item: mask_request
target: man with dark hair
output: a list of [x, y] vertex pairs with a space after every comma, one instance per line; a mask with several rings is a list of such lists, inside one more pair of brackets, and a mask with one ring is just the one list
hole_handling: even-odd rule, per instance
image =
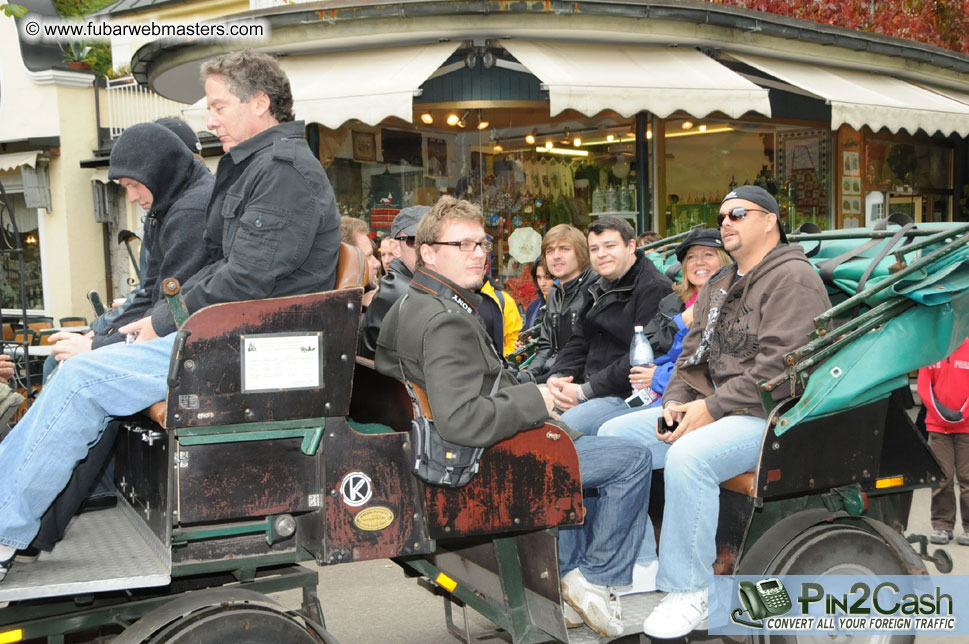
[[591, 264], [600, 277], [590, 289], [582, 315], [581, 326], [571, 337], [556, 359], [552, 375], [546, 382], [558, 409], [565, 410], [562, 420], [583, 433], [595, 433], [603, 422], [630, 409], [623, 400], [633, 392], [628, 377], [630, 369], [628, 354], [635, 326], [647, 324], [656, 314], [659, 301], [671, 292], [671, 283], [636, 246], [635, 234], [629, 223], [617, 216], [604, 216], [595, 220], [589, 228], [588, 235]]
[[540, 262], [555, 280], [548, 295], [535, 355], [527, 367], [519, 371], [518, 381], [544, 383], [554, 368], [554, 362], [559, 352], [566, 344], [574, 331], [580, 327], [588, 290], [596, 283], [597, 274], [591, 269], [588, 245], [585, 235], [578, 229], [568, 224], [559, 224], [550, 229], [542, 239]]
[[390, 262], [386, 275], [381, 278], [376, 294], [362, 316], [358, 345], [358, 355], [373, 359], [377, 345], [377, 339], [384, 319], [392, 305], [407, 291], [416, 268], [417, 254], [415, 241], [418, 224], [425, 213], [431, 209], [427, 206], [412, 206], [401, 210], [393, 220], [389, 237], [394, 242], [391, 248], [395, 258]]
[[[718, 218], [724, 248], [737, 262], [719, 269], [702, 288], [695, 304], [694, 322], [683, 342], [683, 348], [663, 397], [663, 417], [667, 425], [679, 423], [671, 432], [655, 435], [669, 444], [664, 472], [666, 495], [656, 585], [668, 594], [646, 619], [643, 631], [652, 638], [676, 639], [701, 626], [707, 617], [708, 591], [716, 558], [715, 534], [718, 526], [720, 483], [755, 467], [767, 424], [758, 384], [784, 372], [786, 354], [807, 343], [814, 328], [812, 320], [830, 307], [825, 287], [799, 245], [788, 245], [775, 200], [764, 188], [744, 185], [725, 195]], [[795, 393], [778, 389], [775, 398]]]
[[[209, 122], [227, 152], [220, 161], [213, 195], [209, 203], [205, 237], [210, 261], [182, 286], [183, 300], [190, 313], [215, 303], [302, 294], [333, 288], [339, 249], [339, 221], [332, 189], [320, 164], [303, 138], [304, 123], [292, 121], [292, 99], [288, 79], [271, 56], [246, 51], [224, 55], [203, 65]], [[135, 345], [116, 344], [69, 359], [0, 447], [0, 538], [0, 580], [6, 575], [17, 549], [25, 548], [36, 534], [40, 517], [67, 483], [76, 465], [100, 439], [110, 418], [136, 413], [165, 397], [167, 374], [177, 326], [165, 301], [156, 304], [150, 316], [121, 328], [119, 332], [140, 334]]]
[[[418, 266], [406, 295], [394, 304], [378, 337], [376, 368], [385, 375], [409, 380], [425, 390], [438, 430], [447, 441], [470, 446], [488, 446], [526, 429], [541, 426], [549, 417], [539, 387], [533, 383], [518, 384], [507, 372], [477, 312], [483, 297], [472, 292], [483, 283], [490, 245], [480, 210], [470, 203], [445, 196], [421, 220], [417, 230]], [[583, 621], [603, 635], [613, 637], [623, 634], [620, 604], [612, 586], [630, 584], [633, 562], [643, 534], [650, 482], [650, 453], [626, 438], [584, 437], [572, 431], [584, 487], [601, 489], [597, 505], [587, 513], [584, 525], [560, 529], [559, 552], [563, 597], [578, 614], [566, 612], [566, 621], [578, 626]]]

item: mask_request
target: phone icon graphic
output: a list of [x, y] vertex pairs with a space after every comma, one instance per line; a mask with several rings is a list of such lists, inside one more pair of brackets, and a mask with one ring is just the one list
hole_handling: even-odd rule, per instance
[[[731, 615], [731, 620], [734, 624], [757, 628], [763, 628], [763, 619], [768, 616], [776, 616], [783, 615], [791, 610], [792, 604], [789, 595], [781, 581], [777, 578], [768, 578], [755, 583], [747, 580], [739, 581], [738, 593], [743, 609], [735, 609]], [[740, 618], [745, 611], [752, 620], [762, 620], [755, 622]]]

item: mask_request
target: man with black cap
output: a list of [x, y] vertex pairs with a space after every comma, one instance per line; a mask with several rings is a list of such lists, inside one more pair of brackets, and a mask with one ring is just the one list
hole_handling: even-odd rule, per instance
[[358, 354], [364, 357], [374, 359], [378, 337], [383, 320], [393, 304], [407, 292], [416, 267], [417, 253], [415, 246], [416, 233], [418, 224], [423, 215], [431, 209], [427, 206], [412, 206], [403, 209], [396, 215], [392, 223], [390, 237], [396, 242], [393, 246], [394, 259], [390, 262], [386, 275], [380, 279], [377, 291], [362, 317], [358, 345]]
[[[724, 247], [737, 263], [720, 269], [700, 291], [695, 307], [694, 322], [684, 340], [682, 353], [663, 397], [663, 419], [671, 431], [655, 435], [669, 444], [664, 475], [666, 497], [656, 585], [668, 594], [644, 622], [644, 633], [653, 638], [676, 639], [703, 625], [707, 616], [707, 591], [716, 558], [715, 538], [719, 512], [719, 483], [755, 467], [766, 424], [757, 384], [785, 371], [784, 355], [808, 342], [815, 317], [830, 307], [825, 287], [799, 246], [787, 244], [774, 198], [763, 188], [745, 185], [724, 196], [718, 217]], [[786, 386], [773, 393], [778, 399], [793, 394]]]

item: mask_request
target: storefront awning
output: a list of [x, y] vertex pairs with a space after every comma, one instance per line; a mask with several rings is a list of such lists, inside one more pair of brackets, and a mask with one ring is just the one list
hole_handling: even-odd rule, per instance
[[[281, 58], [279, 62], [289, 78], [293, 93], [295, 118], [309, 122], [316, 122], [334, 130], [352, 118], [374, 126], [392, 115], [408, 122], [412, 121], [414, 95], [424, 81], [460, 46], [461, 42], [446, 42], [377, 49], [348, 51]], [[186, 119], [196, 130], [206, 130], [205, 98], [183, 112]]]
[[0, 171], [6, 171], [15, 170], [23, 166], [35, 167], [37, 163], [37, 159], [40, 153], [39, 151], [28, 151], [26, 152], [21, 152], [4, 154], [0, 155]]
[[500, 44], [548, 87], [551, 112], [552, 117], [569, 108], [590, 116], [610, 108], [626, 118], [645, 110], [663, 119], [680, 109], [699, 119], [717, 110], [737, 119], [749, 110], [771, 116], [768, 92], [694, 49], [629, 45], [502, 40]]
[[836, 129], [846, 123], [857, 130], [866, 125], [876, 132], [883, 127], [894, 133], [904, 128], [910, 135], [920, 129], [930, 134], [939, 131], [947, 135], [954, 132], [964, 136], [969, 134], [969, 106], [942, 95], [893, 77], [858, 71], [765, 58], [742, 54], [731, 54], [738, 60], [828, 101], [832, 112], [831, 128]]

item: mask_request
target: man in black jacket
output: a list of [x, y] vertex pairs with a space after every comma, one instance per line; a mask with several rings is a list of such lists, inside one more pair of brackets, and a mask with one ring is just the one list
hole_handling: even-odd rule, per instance
[[630, 368], [628, 353], [635, 325], [645, 325], [656, 314], [659, 301], [671, 292], [671, 283], [636, 246], [634, 231], [628, 222], [614, 215], [597, 218], [589, 228], [589, 247], [592, 266], [601, 277], [590, 289], [580, 329], [574, 333], [556, 359], [553, 375], [548, 378], [547, 385], [558, 409], [565, 410], [562, 420], [583, 433], [595, 433], [602, 422], [629, 410], [623, 399], [632, 393], [628, 377]]
[[[184, 301], [189, 312], [217, 303], [332, 290], [339, 251], [339, 221], [332, 189], [322, 167], [303, 138], [304, 123], [294, 121], [289, 81], [272, 57], [247, 51], [222, 56], [203, 64], [210, 128], [217, 133], [227, 154], [221, 159], [207, 218], [206, 242], [210, 261], [183, 286]], [[0, 470], [11, 474], [0, 477], [0, 581], [12, 565], [16, 549], [25, 549], [36, 534], [42, 514], [67, 483], [75, 467], [99, 441], [110, 418], [135, 413], [164, 398], [176, 324], [164, 300], [152, 310], [152, 315], [119, 330], [123, 333], [140, 332], [136, 344], [116, 344], [69, 359], [21, 421], [0, 444]]]
[[580, 325], [588, 291], [594, 284], [598, 276], [591, 268], [587, 241], [584, 234], [578, 229], [568, 224], [559, 224], [550, 229], [543, 238], [541, 251], [542, 259], [548, 273], [554, 277], [555, 281], [548, 295], [545, 314], [543, 318], [535, 356], [528, 365], [518, 372], [518, 381], [544, 383], [554, 368], [554, 362], [560, 350], [565, 346], [572, 334]]
[[395, 258], [389, 264], [387, 274], [381, 278], [376, 293], [362, 318], [358, 346], [358, 355], [369, 358], [374, 358], [377, 340], [383, 320], [392, 305], [407, 292], [416, 267], [417, 255], [415, 244], [417, 227], [421, 217], [431, 208], [427, 206], [412, 206], [401, 210], [395, 217], [392, 223], [390, 236], [395, 242], [392, 249]]

